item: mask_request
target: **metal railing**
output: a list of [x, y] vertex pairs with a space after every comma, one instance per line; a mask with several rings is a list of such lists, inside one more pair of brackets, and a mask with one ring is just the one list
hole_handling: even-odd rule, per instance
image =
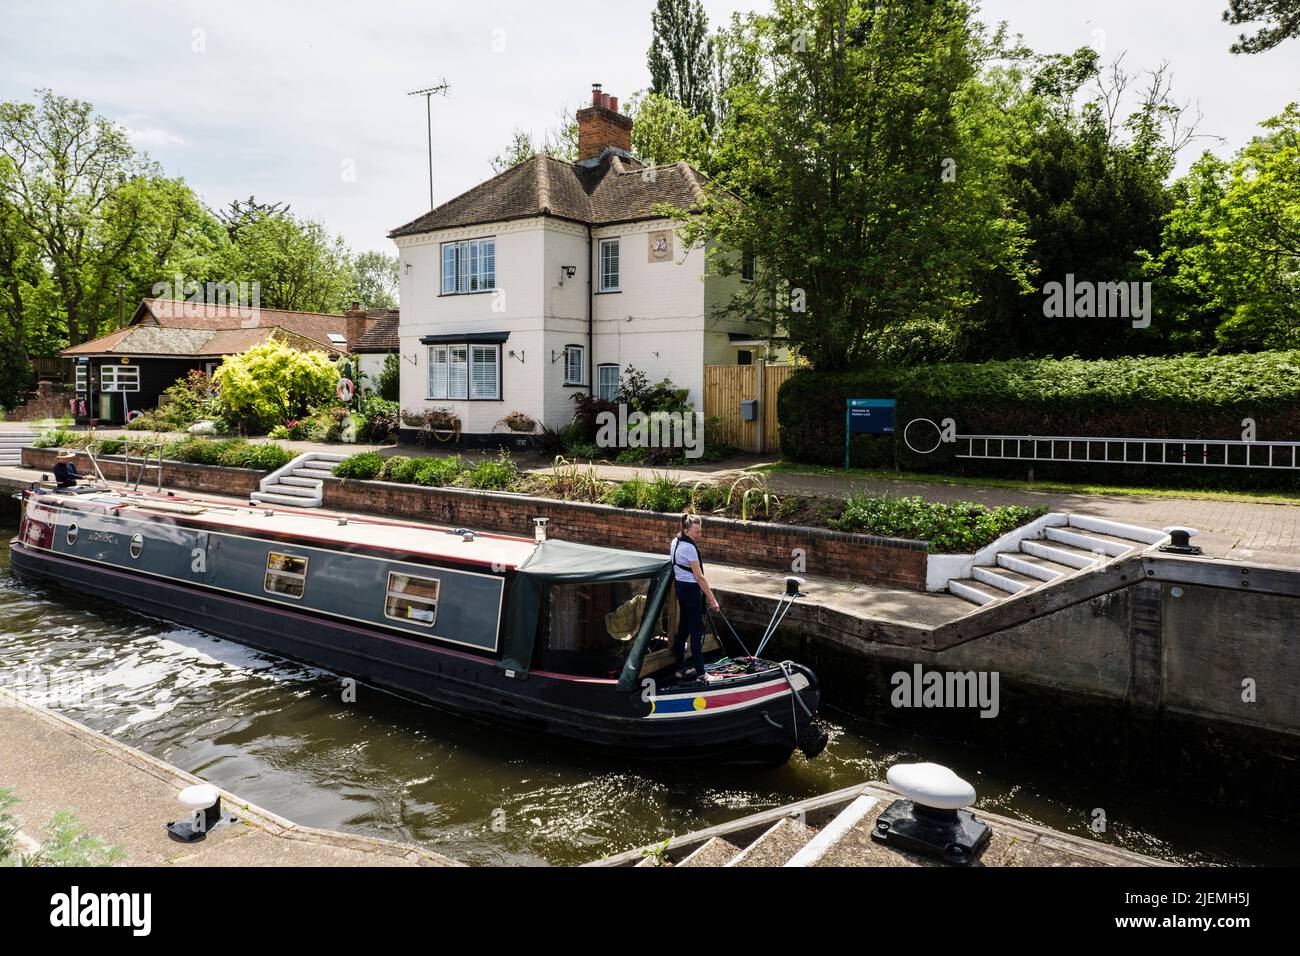
[[959, 450], [955, 457], [965, 459], [1128, 464], [1254, 469], [1300, 470], [1300, 442], [1285, 442], [1152, 438], [1117, 438], [1065, 436], [957, 435], [955, 439], [964, 450]]
[[[141, 446], [140, 461], [134, 484], [131, 480], [131, 467], [134, 459], [129, 442], [123, 445], [122, 457], [123, 473], [122, 483], [134, 490], [138, 490], [153, 459], [157, 477], [156, 491], [161, 492], [163, 459], [162, 455], [163, 443], [149, 443]], [[95, 449], [106, 441], [118, 441], [114, 439], [98, 439], [88, 443], [84, 449], [90, 460], [96, 476], [101, 483], [107, 486], [109, 482], [104, 475]]]

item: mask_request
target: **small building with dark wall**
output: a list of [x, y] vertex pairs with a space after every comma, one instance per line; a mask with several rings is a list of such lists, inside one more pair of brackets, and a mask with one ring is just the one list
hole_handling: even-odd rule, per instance
[[69, 411], [77, 421], [98, 424], [124, 424], [133, 413], [155, 408], [166, 389], [195, 369], [211, 375], [227, 355], [240, 354], [268, 341], [277, 340], [298, 349], [326, 351], [334, 360], [349, 353], [349, 341], [359, 341], [373, 319], [355, 308], [346, 315], [294, 312], [236, 305], [210, 304], [152, 298], [141, 302], [127, 326], [97, 339], [64, 350], [61, 355], [76, 362], [75, 396]]

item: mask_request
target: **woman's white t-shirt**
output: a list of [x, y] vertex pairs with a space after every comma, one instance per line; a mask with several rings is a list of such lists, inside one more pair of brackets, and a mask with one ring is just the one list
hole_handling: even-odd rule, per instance
[[698, 550], [690, 541], [676, 538], [672, 547], [675, 580], [682, 582], [697, 583], [695, 575], [690, 570], [691, 563], [700, 560]]

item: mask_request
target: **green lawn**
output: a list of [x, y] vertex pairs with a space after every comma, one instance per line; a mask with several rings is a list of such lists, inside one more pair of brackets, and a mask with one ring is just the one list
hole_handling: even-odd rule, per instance
[[872, 469], [846, 469], [781, 461], [773, 464], [757, 466], [751, 470], [773, 473], [897, 481], [910, 481], [961, 486], [1009, 489], [1030, 492], [1056, 492], [1086, 495], [1129, 496], [1161, 498], [1210, 499], [1215, 500], [1289, 504], [1300, 503], [1300, 491], [1292, 492], [1273, 490], [1266, 491], [1157, 488], [1054, 481], [1026, 481], [988, 477], [971, 477]]

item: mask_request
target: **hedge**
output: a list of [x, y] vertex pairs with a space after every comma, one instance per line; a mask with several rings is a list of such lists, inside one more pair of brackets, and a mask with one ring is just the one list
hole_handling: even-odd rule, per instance
[[[1027, 462], [982, 462], [956, 458], [957, 445], [946, 444], [930, 455], [913, 453], [902, 440], [904, 426], [913, 419], [955, 419], [958, 434], [1032, 435], [1241, 440], [1244, 418], [1255, 419], [1257, 442], [1300, 440], [1300, 352], [1269, 352], [1212, 357], [1134, 358], [1099, 361], [1052, 359], [874, 369], [848, 373], [795, 372], [780, 388], [778, 402], [782, 455], [790, 460], [825, 465], [844, 465], [845, 402], [849, 398], [894, 398], [897, 402], [894, 436], [854, 436], [850, 459], [854, 467], [899, 467], [904, 470], [1026, 477]], [[1221, 469], [1147, 467], [1129, 465], [1033, 463], [1035, 477], [1181, 485], [1296, 486], [1298, 474]], [[932, 429], [910, 433], [914, 446], [936, 439]]]

